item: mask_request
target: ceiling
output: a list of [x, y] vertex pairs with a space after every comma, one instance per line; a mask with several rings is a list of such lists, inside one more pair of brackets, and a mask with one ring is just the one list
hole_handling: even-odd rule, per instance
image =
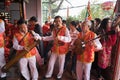
[[[10, 0], [13, 2], [21, 2], [22, 1], [29, 2], [29, 0]], [[0, 0], [0, 2], [5, 2], [5, 0]]]

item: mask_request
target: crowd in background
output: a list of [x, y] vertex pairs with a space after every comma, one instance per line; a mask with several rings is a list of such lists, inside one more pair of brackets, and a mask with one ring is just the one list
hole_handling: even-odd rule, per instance
[[[72, 76], [73, 76], [73, 79], [80, 80], [84, 79], [85, 80], [90, 80], [90, 75], [91, 69], [95, 69], [97, 71], [98, 77], [97, 75], [98, 79], [99, 80], [103, 79], [101, 72], [102, 71], [111, 65], [111, 54], [112, 48], [115, 44], [117, 39], [117, 34], [119, 31], [119, 25], [115, 26], [114, 27], [112, 21], [110, 18], [106, 18], [102, 19], [96, 18], [93, 20], [89, 20], [87, 19], [83, 21], [71, 21], [68, 26], [67, 24], [67, 20], [63, 20], [61, 16], [55, 16], [54, 20], [53, 22], [45, 21], [44, 25], [39, 25], [35, 16], [32, 16], [27, 22], [23, 19], [18, 20], [14, 20], [14, 24], [10, 23], [8, 20], [4, 20], [4, 21], [0, 19], [0, 30], [0, 49], [5, 52], [2, 52], [2, 58], [5, 53], [5, 59], [0, 60], [0, 68], [2, 68], [6, 61], [6, 63], [8, 63], [11, 56], [10, 51], [11, 47], [15, 48], [18, 51], [15, 53], [20, 53], [21, 50], [29, 50], [26, 48], [34, 43], [34, 39], [36, 40], [40, 40], [36, 47], [35, 47], [25, 55], [19, 60], [20, 67], [20, 71], [25, 80], [30, 80], [31, 77], [32, 79], [33, 80], [37, 80], [38, 78], [38, 74], [39, 74], [36, 65], [36, 63], [41, 66], [42, 65], [47, 65], [48, 63], [48, 68], [46, 73], [43, 79], [50, 79], [52, 76], [54, 68], [55, 62], [58, 61], [59, 69], [59, 71], [56, 78], [58, 80], [62, 80], [62, 76], [64, 71], [65, 71], [68, 66], [69, 63], [71, 63], [71, 67], [70, 71]], [[2, 71], [0, 71], [0, 78], [6, 80], [6, 73], [2, 73]], [[30, 72], [27, 66], [27, 64], [29, 64]], [[4, 40], [5, 44], [1, 42]], [[11, 54], [14, 55], [18, 55], [16, 54]], [[32, 36], [31, 34], [32, 31]], [[1, 58], [1, 53], [0, 56]]]

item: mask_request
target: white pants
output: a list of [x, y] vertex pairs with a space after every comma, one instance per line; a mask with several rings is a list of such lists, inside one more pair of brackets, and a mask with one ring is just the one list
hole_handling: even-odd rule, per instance
[[[31, 77], [29, 76], [31, 75], [32, 76], [32, 80], [38, 80], [38, 72], [36, 66], [36, 59], [34, 55], [33, 57], [27, 58], [21, 58], [19, 62], [20, 64], [20, 69], [21, 73], [26, 80], [30, 80]], [[29, 73], [28, 66], [29, 64], [31, 74], [30, 74]]]
[[0, 48], [0, 77], [3, 78], [1, 77], [6, 77], [6, 73], [3, 73], [1, 70], [1, 69], [6, 63], [4, 53], [4, 48]]
[[[84, 78], [84, 80], [90, 80], [90, 72], [92, 63], [83, 63], [79, 61], [77, 61], [76, 69], [77, 79], [78, 80], [82, 80]], [[83, 75], [83, 73], [84, 73], [84, 74]], [[83, 76], [84, 76], [85, 77], [83, 77]]]
[[48, 68], [47, 72], [45, 76], [47, 78], [51, 77], [53, 72], [54, 66], [55, 63], [58, 58], [59, 68], [59, 72], [57, 76], [57, 78], [61, 78], [63, 73], [64, 67], [65, 58], [65, 54], [62, 54], [52, 53], [50, 57], [49, 64], [48, 63]]

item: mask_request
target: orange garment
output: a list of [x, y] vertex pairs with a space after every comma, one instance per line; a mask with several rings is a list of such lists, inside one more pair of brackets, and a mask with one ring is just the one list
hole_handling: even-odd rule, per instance
[[4, 33], [0, 33], [0, 48], [3, 47], [4, 47]]
[[54, 40], [53, 47], [52, 48], [52, 52], [55, 53], [62, 54], [66, 54], [68, 51], [69, 46], [68, 45], [70, 44], [66, 43], [65, 43], [55, 38], [58, 36], [58, 35], [61, 36], [65, 36], [66, 29], [67, 28], [63, 26], [63, 28], [62, 26], [59, 30], [53, 29], [53, 36], [55, 39]]
[[[31, 36], [33, 35], [28, 32], [26, 36], [24, 38], [20, 44], [21, 46], [28, 47], [33, 44], [31, 43], [34, 43], [34, 38]], [[32, 50], [27, 53], [24, 57], [26, 57], [26, 58], [34, 56], [37, 52], [37, 50], [35, 46]], [[23, 35], [19, 32], [15, 34], [16, 39], [17, 37], [18, 42], [20, 42], [20, 41], [23, 37]], [[20, 53], [20, 49], [19, 51], [16, 53]]]
[[[90, 41], [89, 43], [85, 44], [85, 48], [82, 54], [81, 52], [78, 56], [77, 54], [77, 60], [78, 60], [85, 63], [90, 63], [94, 61], [94, 51], [95, 49], [93, 43], [92, 45]], [[83, 38], [82, 33], [81, 31], [78, 35], [78, 38], [82, 39], [85, 43], [86, 42], [94, 38], [95, 38], [95, 33], [91, 32], [93, 31], [89, 31], [86, 33], [85, 34]]]
[[[42, 29], [43, 33], [43, 36], [47, 36], [47, 33], [50, 33], [50, 26], [48, 24], [44, 24], [46, 25], [43, 25]], [[48, 44], [48, 41], [43, 41], [44, 43], [44, 48], [46, 48]]]
[[50, 32], [50, 26], [46, 24], [45, 25], [44, 24], [42, 28], [43, 34], [44, 35], [49, 32]]

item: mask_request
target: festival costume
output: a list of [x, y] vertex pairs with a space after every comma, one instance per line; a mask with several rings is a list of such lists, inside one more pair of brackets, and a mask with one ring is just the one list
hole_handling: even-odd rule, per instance
[[103, 47], [103, 50], [99, 52], [98, 57], [98, 66], [103, 69], [108, 68], [106, 67], [110, 66], [111, 58], [111, 54], [112, 48], [116, 41], [116, 35], [109, 35], [107, 40], [104, 39], [106, 38], [103, 38], [100, 40]]
[[[35, 46], [34, 48], [25, 55], [24, 56], [24, 57], [20, 59], [19, 64], [20, 62], [20, 70], [23, 76], [26, 80], [30, 80], [30, 75], [31, 75], [32, 76], [32, 80], [38, 80], [38, 72], [36, 66], [36, 59], [35, 54], [36, 56], [37, 50]], [[17, 33], [16, 33], [14, 38], [13, 41], [13, 45], [14, 43], [13, 47], [17, 50], [17, 54], [16, 54], [17, 56], [19, 52], [19, 55], [22, 49], [23, 51], [23, 48], [28, 46], [34, 42], [34, 40], [32, 34], [28, 32], [28, 34], [27, 32], [25, 38], [24, 35], [23, 35], [19, 32]], [[29, 73], [28, 66], [29, 64], [31, 74], [30, 74]], [[23, 38], [24, 36], [24, 38], [19, 45], [19, 41]]]
[[[100, 40], [96, 39], [98, 40], [94, 40], [93, 42], [89, 42], [85, 44], [85, 47], [83, 53], [80, 52], [79, 54], [78, 52], [77, 59], [76, 71], [77, 75], [77, 80], [82, 80], [83, 77], [84, 77], [84, 80], [90, 80], [90, 72], [92, 63], [94, 60], [94, 56], [95, 46], [100, 47], [102, 47], [101, 44], [99, 45], [96, 43]], [[85, 42], [89, 41], [90, 40], [95, 38], [96, 36], [97, 35], [93, 32], [89, 30], [90, 31], [87, 31], [84, 35], [83, 37], [82, 32], [79, 33], [78, 38], [84, 41]], [[84, 76], [83, 76], [83, 72], [84, 72]]]
[[[52, 76], [53, 71], [55, 62], [57, 61], [55, 60], [58, 60], [59, 66], [59, 73], [57, 74], [57, 78], [61, 78], [63, 73], [64, 64], [65, 60], [65, 56], [68, 51], [68, 44], [71, 40], [70, 33], [69, 35], [69, 30], [64, 26], [60, 27], [62, 28], [57, 29], [53, 29], [52, 35], [50, 36], [43, 37], [44, 42], [45, 41], [54, 40], [52, 49], [50, 50], [52, 51], [49, 62], [48, 67], [47, 73], [46, 73], [45, 77], [48, 78]], [[57, 38], [59, 35], [60, 38], [59, 39]]]

